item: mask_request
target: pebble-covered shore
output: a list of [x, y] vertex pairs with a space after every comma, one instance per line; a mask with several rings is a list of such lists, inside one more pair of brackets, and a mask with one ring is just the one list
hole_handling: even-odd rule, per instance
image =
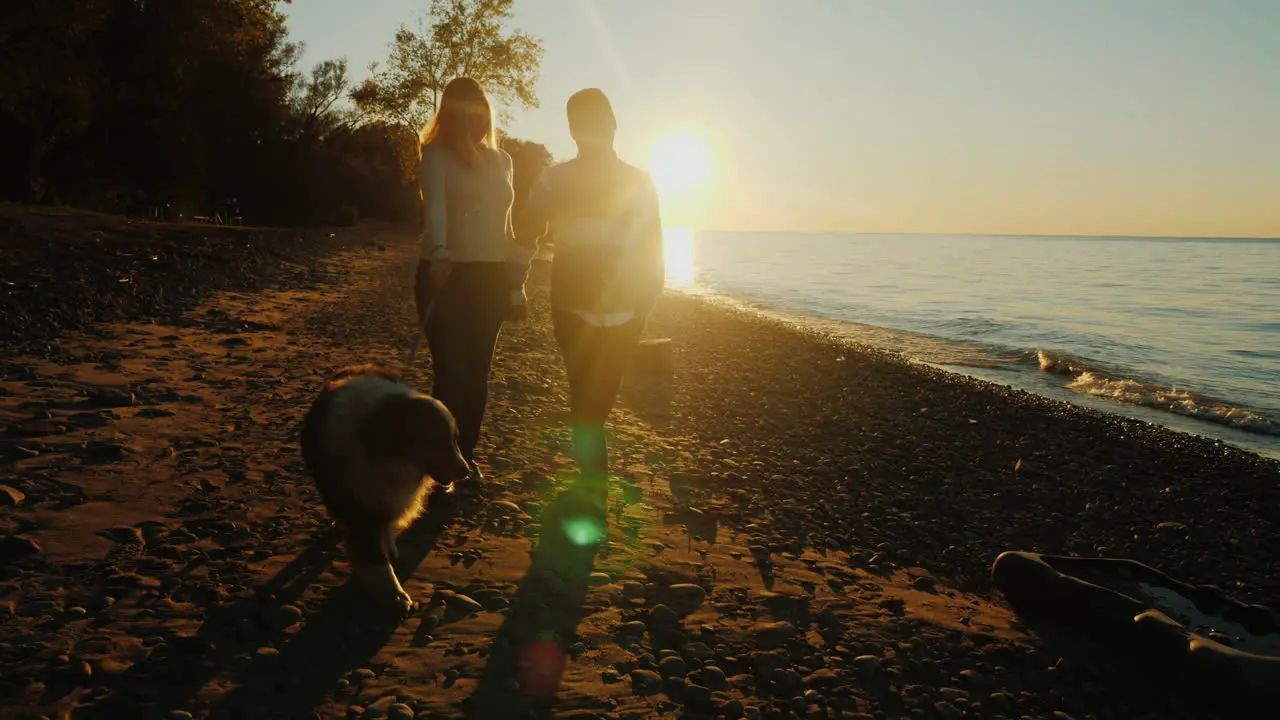
[[[647, 718], [1205, 718], [1155, 672], [1065, 630], [1026, 625], [990, 590], [989, 565], [1003, 549], [1132, 556], [1190, 582], [1217, 584], [1252, 602], [1277, 600], [1277, 465], [1215, 444], [932, 371], [688, 298], [664, 297], [648, 331], [675, 346], [674, 379], [631, 383], [616, 417], [608, 536], [595, 552], [563, 541], [564, 488], [572, 478], [562, 425], [566, 386], [549, 330], [542, 272], [531, 285], [532, 321], [505, 330], [496, 364], [483, 464], [490, 475], [480, 496], [436, 507], [401, 540], [400, 577], [422, 607], [406, 619], [372, 614], [344, 585], [349, 570], [296, 453], [297, 423], [325, 375], [348, 362], [397, 361], [411, 336], [408, 236], [381, 229], [258, 235], [248, 255], [222, 229], [201, 235], [199, 264], [185, 257], [191, 233], [68, 213], [60, 221], [5, 208], [0, 244], [8, 275], [4, 332], [26, 342], [3, 344], [0, 392], [0, 714], [88, 717]], [[175, 300], [164, 282], [122, 294], [120, 279], [146, 251], [170, 259], [164, 278], [185, 291]], [[52, 298], [104, 299], [107, 310], [86, 315]], [[58, 257], [94, 258], [76, 277], [46, 264]], [[429, 388], [429, 369], [419, 366], [407, 377]], [[109, 252], [86, 229], [103, 224]]]

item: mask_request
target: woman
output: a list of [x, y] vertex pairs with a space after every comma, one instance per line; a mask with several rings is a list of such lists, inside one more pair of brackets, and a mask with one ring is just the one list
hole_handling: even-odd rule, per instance
[[513, 241], [510, 216], [514, 197], [512, 160], [505, 151], [498, 149], [491, 105], [482, 88], [473, 78], [458, 77], [446, 85], [436, 114], [422, 134], [420, 180], [424, 209], [424, 223], [415, 282], [415, 297], [419, 321], [424, 329], [434, 368], [433, 393], [453, 414], [457, 420], [459, 445], [475, 480], [481, 476], [474, 460], [487, 400], [487, 385], [497, 337], [511, 306], [508, 261], [520, 254]]

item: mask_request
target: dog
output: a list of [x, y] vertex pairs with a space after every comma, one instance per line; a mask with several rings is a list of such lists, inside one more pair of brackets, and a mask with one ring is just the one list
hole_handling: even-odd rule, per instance
[[456, 424], [450, 411], [440, 402], [409, 387], [397, 372], [379, 365], [369, 364], [339, 369], [324, 386], [304, 417], [300, 443], [304, 461], [330, 518], [344, 533], [354, 581], [380, 603], [408, 613], [415, 603], [401, 585], [390, 563], [399, 558], [395, 539], [422, 514], [429, 493], [436, 486], [451, 492], [454, 482], [467, 476], [469, 468], [458, 446]]

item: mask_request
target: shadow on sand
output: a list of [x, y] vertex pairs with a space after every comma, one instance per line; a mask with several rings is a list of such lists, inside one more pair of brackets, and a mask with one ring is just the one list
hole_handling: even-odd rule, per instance
[[582, 614], [598, 546], [607, 532], [607, 518], [601, 503], [607, 490], [601, 485], [579, 481], [559, 495], [544, 512], [541, 532], [527, 574], [521, 581], [505, 621], [494, 640], [489, 659], [474, 693], [463, 702], [464, 716], [472, 720], [554, 716], [552, 710], [567, 657], [566, 649], [573, 643]]
[[[212, 609], [194, 636], [173, 636], [147, 659], [110, 681], [111, 695], [95, 705], [77, 711], [76, 718], [162, 717], [171, 711], [190, 709], [202, 687], [222, 677], [234, 688], [210, 709], [210, 717], [261, 716], [263, 712], [307, 715], [322, 702], [347, 672], [365, 665], [386, 644], [400, 620], [391, 616], [353, 634], [351, 617], [368, 615], [352, 586], [346, 585], [336, 590], [291, 638], [284, 630], [297, 616], [284, 614], [284, 606], [299, 599], [331, 563], [340, 546], [337, 531], [324, 533], [256, 592], [254, 599]], [[446, 503], [438, 503], [399, 539], [400, 557], [396, 565], [397, 574], [406, 578], [425, 558], [456, 511]], [[261, 650], [275, 645], [280, 651]]]
[[[323, 703], [346, 674], [367, 665], [387, 643], [404, 619], [392, 614], [372, 615], [357, 586], [346, 584], [335, 591], [305, 622], [305, 626], [275, 653], [261, 654], [237, 670], [232, 681], [234, 688], [217, 702], [210, 712], [210, 717], [237, 717], [248, 711], [249, 716], [258, 716], [262, 710], [289, 717], [306, 716]], [[439, 537], [458, 510], [450, 503], [431, 503], [426, 514], [398, 539], [400, 557], [394, 565], [399, 578], [409, 577], [438, 543]]]
[[105, 683], [111, 694], [97, 704], [77, 710], [76, 718], [117, 718], [137, 715], [140, 708], [151, 704], [166, 711], [187, 706], [199, 689], [236, 662], [235, 658], [272, 641], [284, 633], [277, 620], [283, 606], [299, 598], [331, 563], [339, 541], [337, 531], [330, 531], [323, 534], [268, 581], [258, 588], [251, 600], [231, 603], [213, 608], [194, 635], [172, 637], [143, 661]]

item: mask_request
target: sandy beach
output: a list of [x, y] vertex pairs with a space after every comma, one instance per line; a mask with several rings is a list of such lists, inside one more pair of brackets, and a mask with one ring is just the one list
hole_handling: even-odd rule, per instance
[[[295, 231], [158, 225], [0, 205], [3, 315], [0, 336], [0, 717], [435, 718], [1173, 718], [1208, 717], [1177, 696], [1169, 682], [1070, 634], [1025, 626], [990, 584], [990, 564], [1002, 550], [1133, 558], [1191, 583], [1216, 585], [1248, 603], [1280, 604], [1280, 464], [1226, 446], [933, 370], [697, 299], [669, 293], [657, 306], [646, 337], [672, 339], [676, 373], [667, 381], [630, 380], [614, 423], [609, 537], [595, 552], [564, 542], [558, 494], [572, 476], [562, 421], [567, 389], [547, 318], [545, 267], [534, 268], [530, 322], [508, 326], [500, 340], [481, 460], [489, 475], [480, 496], [433, 508], [401, 541], [400, 576], [421, 609], [404, 620], [371, 614], [344, 585], [350, 571], [297, 453], [298, 422], [325, 377], [341, 365], [369, 360], [397, 364], [413, 333], [409, 279], [414, 250], [408, 233], [381, 227]], [[407, 376], [422, 390], [430, 387], [426, 353]]]

